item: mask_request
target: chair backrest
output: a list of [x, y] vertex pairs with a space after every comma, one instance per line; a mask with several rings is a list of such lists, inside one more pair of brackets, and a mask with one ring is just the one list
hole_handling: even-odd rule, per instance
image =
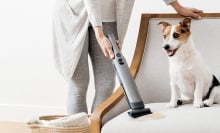
[[[143, 14], [142, 17], [139, 33], [138, 40], [134, 57], [132, 64], [137, 62], [135, 58], [139, 58], [140, 61], [138, 65], [136, 63], [135, 65], [138, 70], [135, 81], [136, 81], [141, 96], [145, 103], [154, 102], [168, 102], [170, 98], [170, 90], [169, 81], [170, 81], [168, 69], [168, 59], [162, 48], [162, 26], [158, 26], [159, 21], [166, 21], [172, 24], [176, 24], [180, 22], [181, 17], [177, 15], [173, 14], [160, 14], [162, 15], [154, 14]], [[206, 63], [211, 71], [216, 77], [220, 79], [220, 34], [219, 36], [220, 30], [220, 13], [211, 13], [207, 14], [203, 14], [203, 20], [192, 20], [191, 27], [192, 37], [195, 43], [195, 47], [199, 50]], [[142, 58], [139, 57], [143, 54]], [[138, 56], [135, 55], [138, 54]]]

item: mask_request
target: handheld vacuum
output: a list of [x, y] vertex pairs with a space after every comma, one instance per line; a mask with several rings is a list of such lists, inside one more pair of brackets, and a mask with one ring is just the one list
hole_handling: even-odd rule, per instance
[[138, 92], [137, 87], [134, 80], [133, 79], [130, 70], [126, 61], [124, 57], [121, 53], [116, 43], [116, 38], [115, 40], [114, 34], [108, 34], [108, 37], [112, 45], [113, 50], [114, 54], [114, 58], [112, 62], [113, 62], [114, 68], [116, 72], [116, 74], [123, 89], [129, 106], [131, 110], [131, 111], [128, 112], [129, 115], [134, 118], [152, 113], [150, 109], [149, 108], [145, 108], [145, 106]]

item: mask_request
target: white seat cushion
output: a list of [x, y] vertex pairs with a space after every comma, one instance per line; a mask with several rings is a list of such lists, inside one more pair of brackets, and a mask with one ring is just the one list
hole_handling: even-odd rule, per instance
[[104, 125], [102, 129], [102, 133], [220, 133], [220, 105], [216, 104], [211, 107], [200, 108], [196, 108], [191, 104], [183, 105], [176, 108], [170, 108], [166, 107], [167, 103], [154, 103], [150, 104], [146, 104], [145, 106], [150, 108], [153, 113], [154, 114], [148, 115], [147, 115], [137, 118], [132, 118], [125, 112], [116, 117], [109, 121]]

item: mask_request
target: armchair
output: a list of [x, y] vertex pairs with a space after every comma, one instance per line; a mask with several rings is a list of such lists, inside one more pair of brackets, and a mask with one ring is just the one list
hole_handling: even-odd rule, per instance
[[[189, 104], [182, 105], [176, 108], [169, 108], [166, 106], [170, 98], [170, 92], [168, 68], [168, 61], [166, 56], [163, 52], [162, 47], [161, 27], [156, 25], [162, 20], [176, 23], [180, 20], [181, 16], [174, 14], [142, 14], [136, 47], [130, 69], [146, 107], [151, 108], [153, 114], [140, 117], [135, 119], [128, 116], [127, 111], [129, 109], [125, 99], [123, 91], [121, 87], [118, 88], [112, 96], [108, 99], [93, 112], [91, 116], [91, 127], [90, 129], [91, 133], [159, 133], [220, 133], [220, 105], [216, 104], [211, 107], [200, 108], [196, 108]], [[192, 24], [191, 28], [193, 33], [193, 38], [196, 46], [202, 55], [212, 72], [216, 75], [219, 80], [220, 76], [220, 63], [217, 59], [220, 55], [220, 38], [219, 34], [220, 30], [220, 13], [205, 13], [201, 15], [203, 19], [201, 20], [192, 20]]]

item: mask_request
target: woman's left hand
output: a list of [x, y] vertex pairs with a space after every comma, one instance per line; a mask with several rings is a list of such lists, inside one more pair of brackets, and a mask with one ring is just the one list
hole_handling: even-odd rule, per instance
[[192, 17], [196, 19], [201, 19], [201, 15], [200, 17], [199, 13], [203, 13], [203, 11], [198, 9], [189, 7], [185, 7], [181, 5], [180, 5], [178, 1], [175, 1], [170, 4], [179, 14], [183, 16]]

